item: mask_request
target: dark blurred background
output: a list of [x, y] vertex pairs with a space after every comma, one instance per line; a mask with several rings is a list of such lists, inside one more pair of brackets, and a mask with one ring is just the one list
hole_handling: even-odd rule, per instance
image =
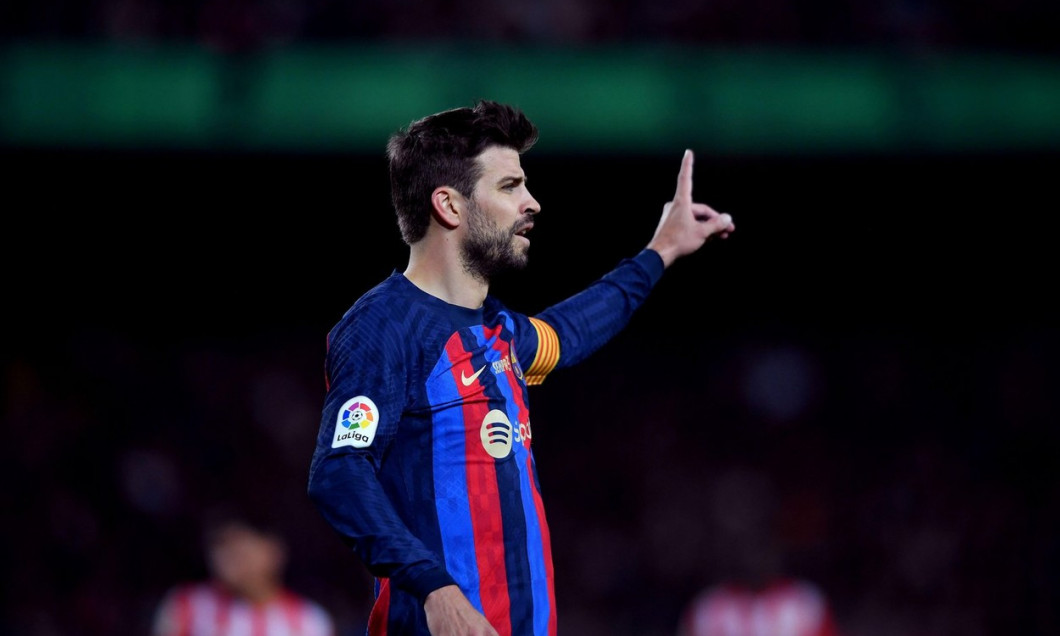
[[325, 334], [357, 296], [406, 261], [389, 202], [384, 149], [387, 134], [418, 116], [485, 97], [516, 103], [541, 125], [541, 143], [523, 158], [531, 190], [542, 204], [529, 269], [499, 281], [494, 291], [517, 310], [533, 313], [576, 291], [646, 244], [672, 190], [683, 149], [696, 150], [695, 197], [733, 215], [738, 232], [675, 264], [624, 333], [580, 367], [556, 373], [532, 392], [535, 453], [552, 530], [561, 631], [567, 635], [672, 636], [693, 595], [740, 572], [742, 556], [756, 547], [779, 554], [784, 573], [815, 583], [827, 597], [844, 636], [1060, 634], [1059, 326], [1053, 221], [1060, 162], [1060, 4], [982, 0], [679, 2], [381, 2], [196, 0], [13, 1], [0, 8], [0, 148], [4, 170], [4, 318], [2, 407], [5, 532], [0, 567], [0, 633], [22, 636], [145, 634], [160, 596], [172, 585], [206, 575], [198, 533], [202, 512], [232, 500], [274, 514], [291, 544], [288, 584], [329, 608], [345, 636], [362, 633], [371, 600], [371, 579], [307, 502], [306, 476], [322, 403]]

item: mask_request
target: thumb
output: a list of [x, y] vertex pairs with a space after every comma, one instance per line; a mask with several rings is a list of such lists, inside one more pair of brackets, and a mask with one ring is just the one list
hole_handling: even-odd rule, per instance
[[711, 233], [732, 231], [734, 228], [731, 215], [724, 213], [716, 215], [707, 222], [711, 227]]

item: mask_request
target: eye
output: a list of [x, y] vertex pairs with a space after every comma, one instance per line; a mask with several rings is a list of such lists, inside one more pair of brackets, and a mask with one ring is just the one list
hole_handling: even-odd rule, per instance
[[522, 178], [511, 178], [501, 182], [501, 190], [505, 192], [510, 192], [520, 188], [521, 186], [525, 184], [525, 180]]

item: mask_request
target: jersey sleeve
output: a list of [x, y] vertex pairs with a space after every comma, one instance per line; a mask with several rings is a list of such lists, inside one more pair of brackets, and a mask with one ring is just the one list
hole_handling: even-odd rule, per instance
[[401, 345], [402, 339], [390, 326], [386, 314], [365, 311], [344, 318], [329, 335], [325, 366], [327, 387], [316, 446], [310, 466], [308, 494], [325, 519], [356, 554], [374, 576], [390, 579], [394, 585], [407, 589], [422, 600], [434, 589], [453, 583], [440, 558], [413, 535], [396, 510], [376, 476], [381, 460], [397, 431], [406, 399], [406, 364]]
[[622, 260], [615, 268], [580, 292], [523, 321], [522, 330], [528, 337], [522, 337], [517, 343], [517, 352], [520, 360], [529, 361], [525, 371], [527, 385], [541, 384], [553, 370], [574, 365], [595, 352], [623, 329], [660, 279], [664, 270], [662, 258], [654, 250], [644, 249], [634, 257]]

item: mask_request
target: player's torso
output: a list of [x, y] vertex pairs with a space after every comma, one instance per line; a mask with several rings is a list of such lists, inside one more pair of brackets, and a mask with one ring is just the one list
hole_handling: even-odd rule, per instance
[[422, 352], [423, 381], [402, 419], [402, 428], [409, 424], [423, 453], [415, 466], [404, 466], [408, 472], [418, 474], [404, 485], [411, 491], [430, 492], [429, 501], [421, 501], [422, 507], [428, 507], [447, 568], [476, 605], [502, 622], [513, 620], [512, 609], [536, 607], [536, 611], [522, 616], [518, 621], [547, 620], [551, 594], [551, 559], [547, 526], [531, 449], [532, 431], [523, 369], [517, 355], [511, 318], [502, 313], [479, 324], [461, 327], [427, 344]]
[[529, 459], [532, 435], [527, 390], [521, 366], [515, 352], [514, 335], [500, 315], [494, 323], [462, 328], [451, 333], [440, 345], [424, 351], [424, 358], [417, 363], [422, 365], [424, 381], [406, 411], [406, 418], [419, 422], [432, 447], [433, 462], [439, 467], [474, 465], [492, 466], [509, 461], [525, 462]]

